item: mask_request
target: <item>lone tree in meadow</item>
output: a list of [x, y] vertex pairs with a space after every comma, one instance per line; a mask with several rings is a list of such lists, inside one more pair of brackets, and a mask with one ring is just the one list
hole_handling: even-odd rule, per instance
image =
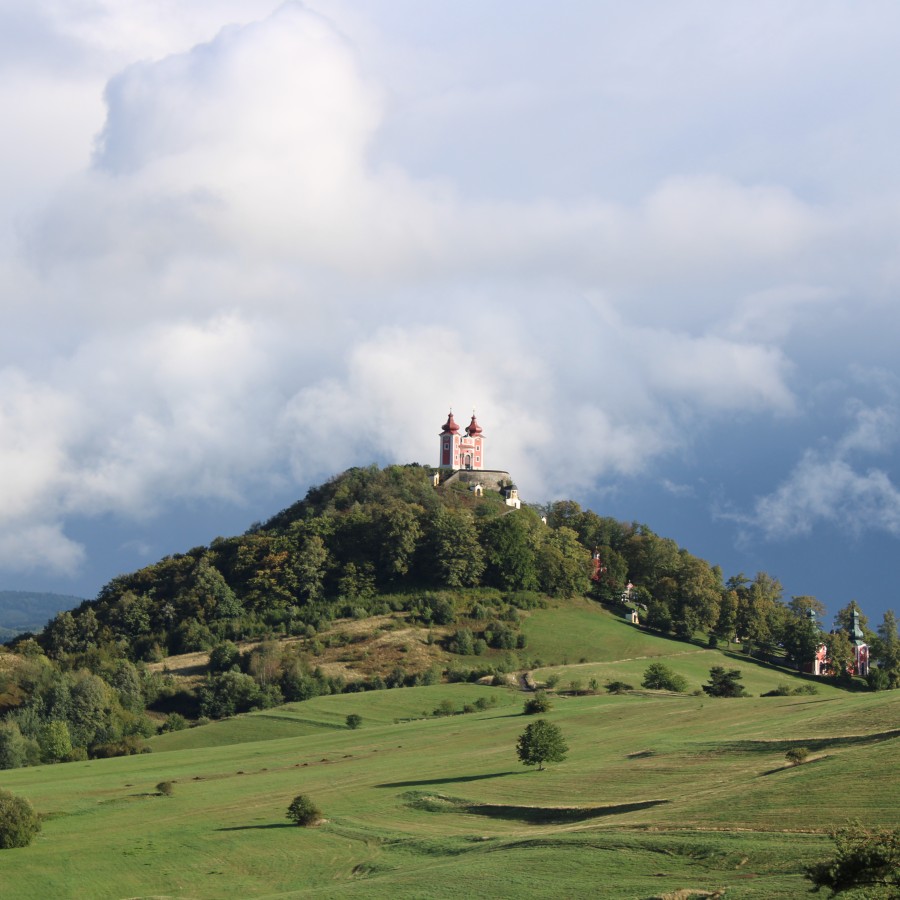
[[715, 666], [710, 669], [710, 683], [702, 686], [703, 692], [712, 697], [739, 697], [748, 696], [740, 682], [742, 675], [740, 669], [725, 670], [724, 667]]
[[569, 749], [563, 738], [561, 731], [557, 726], [543, 719], [539, 719], [527, 726], [517, 742], [517, 753], [522, 763], [526, 765], [537, 765], [539, 770], [543, 770], [545, 762], [560, 762], [564, 760]]
[[28, 846], [41, 827], [40, 820], [29, 802], [24, 798], [16, 796], [6, 790], [0, 790], [0, 849], [8, 849], [19, 848]]
[[348, 714], [345, 720], [345, 723], [348, 728], [354, 730], [360, 727], [362, 723], [362, 717], [358, 714]]
[[303, 827], [307, 827], [314, 824], [321, 819], [321, 811], [315, 804], [308, 795], [301, 794], [295, 797], [289, 806], [287, 812], [287, 817], [297, 825]]

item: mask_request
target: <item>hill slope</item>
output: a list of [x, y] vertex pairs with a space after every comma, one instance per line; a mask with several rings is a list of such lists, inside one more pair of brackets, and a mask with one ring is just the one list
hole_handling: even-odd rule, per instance
[[[900, 824], [895, 762], [900, 734], [900, 698], [893, 693], [712, 701], [698, 697], [599, 696], [559, 699], [547, 718], [559, 725], [571, 749], [567, 761], [537, 773], [517, 762], [513, 745], [529, 719], [518, 714], [520, 697], [504, 688], [444, 685], [328, 697], [209, 726], [220, 731], [214, 745], [5, 773], [4, 786], [29, 797], [47, 818], [42, 835], [30, 849], [0, 854], [0, 874], [16, 895], [109, 897], [142, 895], [338, 897], [647, 897], [682, 888], [713, 890], [727, 886], [729, 898], [794, 898], [807, 892], [801, 866], [830, 852], [824, 830], [855, 815], [871, 823]], [[328, 822], [316, 829], [294, 829], [285, 820], [286, 805], [299, 792], [309, 793], [324, 810]], [[496, 708], [444, 718], [415, 718], [447, 699], [454, 705], [499, 695]], [[294, 735], [253, 741], [253, 722], [264, 735], [274, 718], [296, 728]], [[784, 749], [801, 744], [814, 750], [806, 766], [786, 767]], [[341, 726], [350, 712], [363, 716], [359, 731]], [[174, 781], [173, 797], [157, 796], [155, 784]], [[242, 732], [238, 744], [224, 737], [229, 728]]]

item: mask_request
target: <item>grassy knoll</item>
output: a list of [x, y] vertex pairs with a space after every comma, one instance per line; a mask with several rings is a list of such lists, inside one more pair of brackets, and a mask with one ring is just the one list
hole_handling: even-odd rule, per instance
[[634, 658], [657, 657], [682, 652], [691, 645], [647, 633], [604, 610], [597, 603], [584, 599], [550, 601], [547, 608], [529, 612], [521, 627], [527, 638], [527, 653], [533, 658], [540, 658], [546, 665], [562, 665], [575, 664], [582, 660], [600, 662]]
[[[559, 697], [547, 717], [559, 725], [572, 749], [567, 760], [540, 773], [517, 764], [514, 742], [530, 719], [518, 714], [522, 697], [502, 688], [444, 685], [329, 697], [158, 739], [160, 753], [2, 772], [1, 786], [28, 797], [46, 818], [43, 832], [30, 848], [0, 852], [0, 882], [8, 896], [110, 898], [127, 896], [234, 897], [577, 897], [642, 898], [681, 888], [728, 888], [728, 898], [790, 898], [806, 894], [801, 865], [826, 855], [831, 844], [822, 831], [853, 816], [881, 824], [900, 824], [900, 793], [894, 762], [900, 742], [900, 695], [826, 692], [816, 696], [730, 700], [643, 695]], [[318, 829], [290, 827], [284, 813], [293, 795], [311, 795], [329, 820]], [[461, 705], [483, 695], [497, 695], [498, 705], [485, 711], [443, 718], [414, 718], [449, 698]], [[811, 762], [791, 769], [783, 760], [787, 747], [810, 746]], [[350, 711], [364, 717], [360, 730], [341, 727]], [[156, 783], [174, 781], [172, 797], [156, 795]], [[280, 737], [271, 729], [273, 720], [298, 732]]]

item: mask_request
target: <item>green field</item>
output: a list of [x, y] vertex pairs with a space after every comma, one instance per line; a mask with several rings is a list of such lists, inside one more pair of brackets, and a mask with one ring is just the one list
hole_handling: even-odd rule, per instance
[[[556, 697], [546, 717], [560, 726], [571, 749], [566, 761], [541, 772], [521, 766], [514, 751], [516, 739], [531, 719], [521, 715], [524, 695], [508, 688], [460, 684], [330, 696], [157, 737], [150, 755], [2, 771], [0, 786], [27, 797], [45, 817], [43, 832], [29, 848], [0, 852], [0, 896], [17, 898], [228, 897], [547, 897], [648, 898], [679, 889], [727, 889], [727, 898], [797, 898], [809, 891], [802, 866], [827, 856], [832, 845], [825, 832], [853, 817], [877, 824], [900, 825], [900, 792], [896, 762], [900, 741], [900, 693], [847, 693], [823, 685], [817, 695], [715, 700], [702, 696], [645, 693]], [[601, 613], [574, 607], [569, 625], [555, 630], [577, 629], [585, 644], [604, 631], [592, 662], [557, 670], [563, 681], [611, 672], [637, 682], [646, 662], [635, 642], [609, 648], [610, 636], [622, 632], [669, 653], [660, 658], [699, 685], [712, 665], [739, 666], [753, 694], [779, 683], [804, 683], [787, 673], [643, 634]], [[316, 828], [296, 829], [284, 817], [289, 801], [300, 792], [311, 794], [328, 820]], [[444, 700], [469, 705], [480, 697], [497, 698], [486, 711], [436, 718], [428, 714]], [[809, 747], [810, 761], [793, 769], [784, 762], [787, 748]], [[175, 782], [172, 797], [159, 796], [154, 787], [161, 781]], [[356, 731], [343, 726], [350, 712], [364, 717]]]

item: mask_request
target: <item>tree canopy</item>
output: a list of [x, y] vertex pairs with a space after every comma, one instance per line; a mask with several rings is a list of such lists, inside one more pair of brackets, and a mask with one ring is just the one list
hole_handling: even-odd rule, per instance
[[516, 747], [519, 759], [525, 765], [537, 765], [538, 770], [543, 770], [545, 762], [560, 762], [564, 760], [569, 749], [558, 726], [543, 719], [539, 719], [528, 726], [519, 738]]

